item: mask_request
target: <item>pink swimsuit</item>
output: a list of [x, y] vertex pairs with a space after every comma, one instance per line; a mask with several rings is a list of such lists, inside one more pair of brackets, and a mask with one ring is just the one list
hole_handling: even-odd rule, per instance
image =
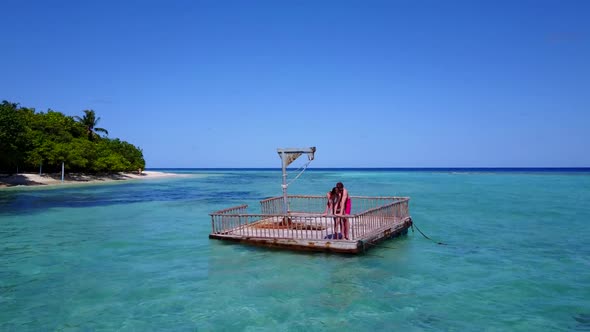
[[351, 211], [351, 199], [349, 198], [347, 198], [345, 205], [345, 214], [350, 215]]

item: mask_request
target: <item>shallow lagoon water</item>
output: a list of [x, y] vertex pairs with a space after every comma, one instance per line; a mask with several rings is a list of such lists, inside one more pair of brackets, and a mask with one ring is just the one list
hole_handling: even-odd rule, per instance
[[410, 210], [417, 227], [434, 241], [426, 239], [418, 231], [387, 242], [363, 255], [356, 256], [280, 251], [209, 240], [210, 212], [245, 202], [256, 212], [259, 200], [281, 194], [279, 170], [184, 170], [189, 177], [55, 188], [11, 188], [0, 191], [0, 331], [81, 330], [297, 331], [388, 330], [419, 331], [590, 331], [590, 172], [549, 172], [334, 170], [311, 169], [289, 187], [291, 194], [323, 194], [341, 179], [353, 195], [410, 195]]

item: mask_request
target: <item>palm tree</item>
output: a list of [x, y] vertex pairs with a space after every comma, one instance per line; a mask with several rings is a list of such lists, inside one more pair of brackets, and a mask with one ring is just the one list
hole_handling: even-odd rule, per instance
[[93, 140], [96, 135], [97, 137], [99, 132], [104, 133], [108, 136], [108, 132], [106, 129], [102, 128], [95, 127], [98, 123], [100, 121], [100, 117], [96, 118], [94, 110], [84, 110], [85, 115], [82, 117], [74, 116], [75, 121], [76, 120], [85, 127], [89, 140]]

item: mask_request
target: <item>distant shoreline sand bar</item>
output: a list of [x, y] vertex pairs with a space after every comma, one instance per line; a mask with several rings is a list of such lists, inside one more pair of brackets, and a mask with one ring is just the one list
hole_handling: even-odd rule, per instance
[[27, 173], [19, 174], [8, 176], [0, 176], [0, 188], [19, 186], [36, 186], [78, 184], [90, 184], [105, 183], [128, 180], [150, 179], [154, 179], [174, 177], [182, 177], [187, 175], [154, 171], [144, 171], [140, 174], [134, 173], [118, 173], [99, 175], [85, 174], [75, 173], [65, 174], [63, 183], [61, 180], [61, 174], [43, 174], [43, 175]]

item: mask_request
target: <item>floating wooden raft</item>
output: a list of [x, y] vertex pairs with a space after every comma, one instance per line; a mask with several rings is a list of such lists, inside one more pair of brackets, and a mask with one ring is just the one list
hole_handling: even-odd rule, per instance
[[350, 226], [348, 239], [340, 238], [340, 234], [335, 234], [335, 217], [324, 214], [326, 203], [326, 196], [287, 196], [287, 213], [284, 212], [285, 196], [269, 198], [260, 202], [260, 214], [247, 214], [248, 205], [244, 205], [221, 210], [210, 214], [212, 219], [212, 231], [209, 237], [215, 239], [234, 241], [263, 246], [297, 250], [326, 251], [346, 253], [360, 253], [380, 241], [406, 233], [412, 222], [409, 212], [409, 197], [374, 197], [352, 196], [352, 212], [347, 218]]

